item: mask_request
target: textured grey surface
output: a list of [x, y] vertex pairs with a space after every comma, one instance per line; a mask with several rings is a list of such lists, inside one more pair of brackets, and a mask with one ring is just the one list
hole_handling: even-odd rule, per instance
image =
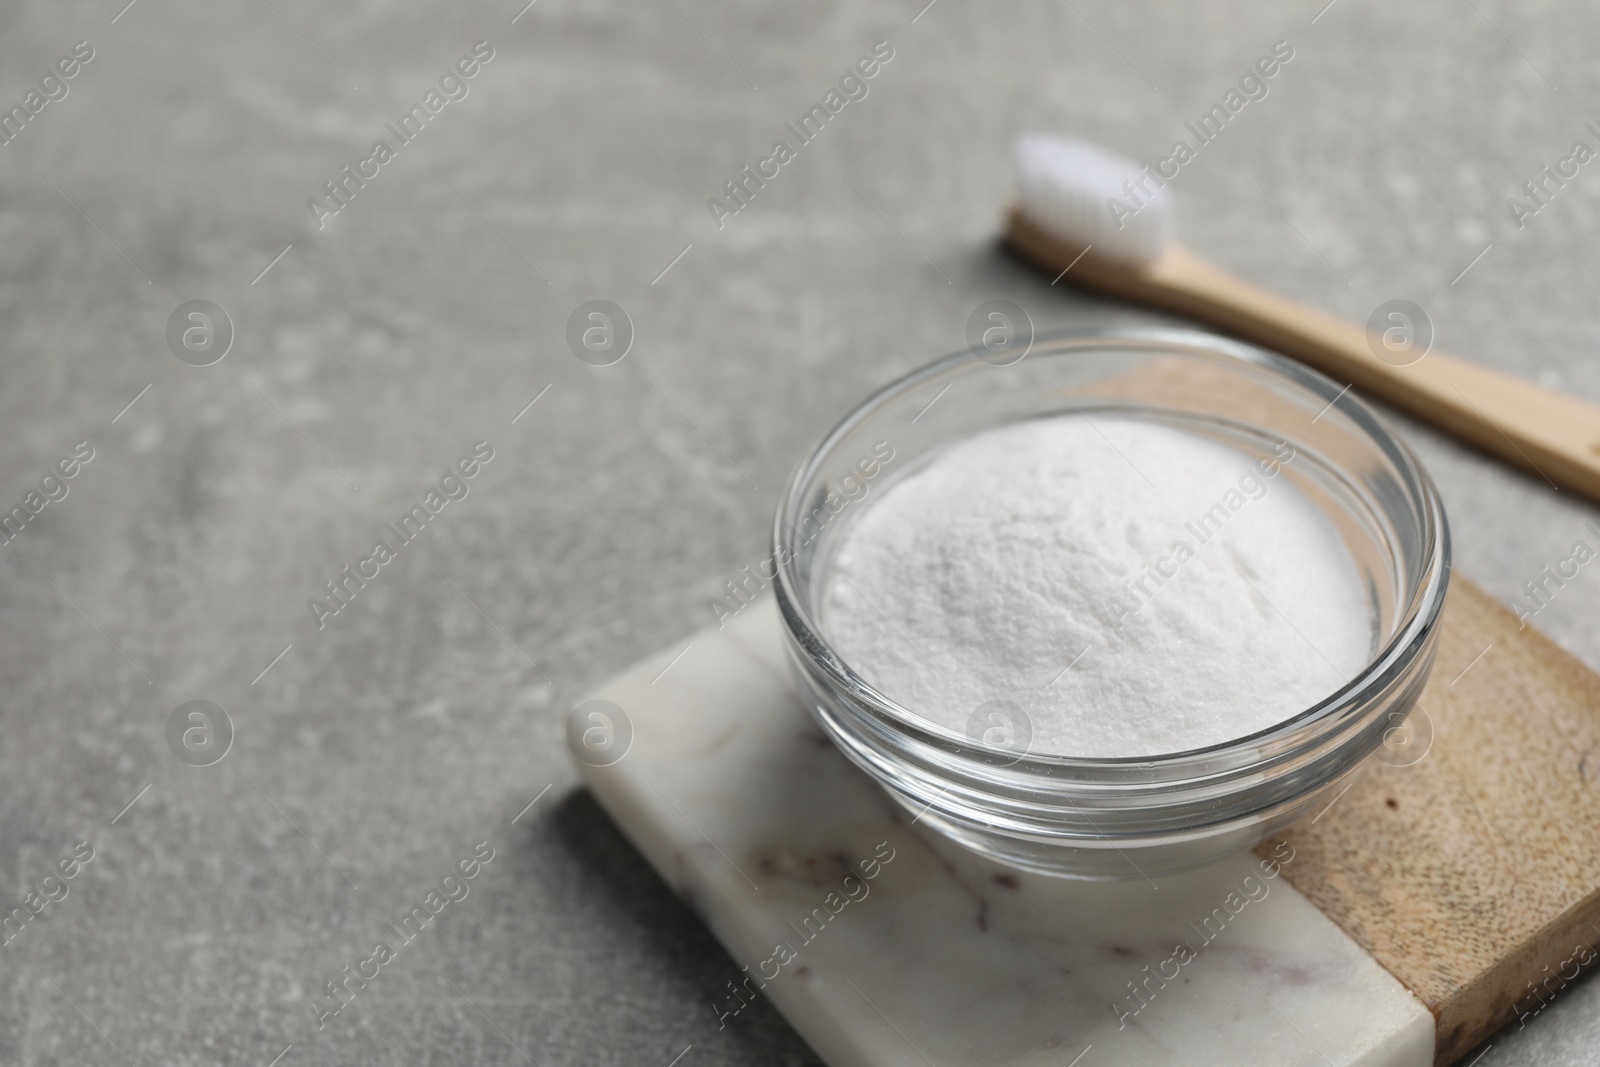
[[[13, 101], [80, 39], [96, 56], [0, 155], [1, 495], [9, 508], [78, 440], [92, 442], [96, 459], [0, 555], [1, 886], [8, 909], [81, 839], [96, 857], [0, 954], [0, 1062], [260, 1064], [394, 1063], [668, 1064], [802, 1063], [813, 1056], [765, 1004], [718, 1032], [710, 1005], [736, 969], [573, 782], [560, 722], [586, 686], [712, 619], [705, 600], [763, 548], [780, 481], [809, 440], [870, 387], [960, 345], [967, 314], [995, 295], [1021, 301], [1043, 328], [1149, 318], [1050, 287], [993, 250], [1013, 134], [1034, 127], [1070, 129], [1151, 159], [1276, 39], [1292, 41], [1296, 59], [1186, 171], [1178, 190], [1186, 242], [1247, 276], [1360, 321], [1381, 301], [1405, 296], [1431, 312], [1442, 348], [1600, 401], [1592, 242], [1600, 230], [1600, 177], [1586, 169], [1519, 233], [1504, 204], [1516, 185], [1565, 154], [1599, 97], [1600, 13], [1579, 4], [1347, 0], [1295, 3], [981, 5], [965, 0], [884, 4], [714, 5], [701, 0], [598, 2], [481, 3], [219, 4], [190, 0], [27, 1], [0, 12], [0, 100]], [[1448, 502], [1460, 568], [1503, 597], [1567, 551], [1595, 510], [1409, 425]], [[881, 38], [896, 56], [828, 129], [719, 232], [704, 203]], [[480, 438], [497, 454], [456, 502], [319, 633], [306, 604]], [[480, 38], [496, 53], [469, 86], [320, 233], [304, 204]], [[426, 931], [319, 1032], [310, 1004], [455, 864], [486, 839], [498, 855]], [[1600, 985], [1570, 987], [1526, 1030], [1500, 1036], [1481, 1064], [1588, 1062], [1600, 1033]], [[622, 304], [638, 330], [628, 358], [603, 370], [578, 362], [564, 343], [568, 313], [596, 296]], [[164, 739], [169, 714], [191, 698], [221, 704], [238, 732], [226, 759], [203, 769], [179, 763]], [[195, 369], [166, 349], [167, 316], [191, 298], [220, 303], [238, 331], [225, 360]], [[1587, 571], [1537, 621], [1568, 648], [1600, 667], [1596, 573]]]

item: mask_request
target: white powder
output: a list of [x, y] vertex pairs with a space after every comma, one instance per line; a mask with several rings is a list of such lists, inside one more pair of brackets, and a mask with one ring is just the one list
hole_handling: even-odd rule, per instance
[[[1032, 727], [1031, 752], [1088, 757], [1136, 757], [1188, 750], [1242, 737], [1292, 717], [1334, 691], [1368, 662], [1373, 641], [1372, 613], [1359, 571], [1332, 523], [1273, 461], [1262, 461], [1199, 435], [1131, 418], [1071, 415], [1031, 420], [984, 432], [949, 445], [867, 507], [844, 535], [826, 576], [822, 626], [835, 650], [858, 675], [905, 708], [964, 734], [979, 707], [997, 699], [1021, 707]], [[1292, 467], [1293, 447], [1280, 444], [1277, 456]]]

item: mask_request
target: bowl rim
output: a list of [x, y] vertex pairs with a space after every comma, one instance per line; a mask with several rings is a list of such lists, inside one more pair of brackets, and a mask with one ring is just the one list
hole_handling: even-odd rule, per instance
[[[1451, 549], [1448, 521], [1437, 488], [1413, 451], [1353, 389], [1304, 364], [1256, 346], [1204, 330], [1169, 327], [1115, 326], [1052, 331], [1035, 336], [1023, 358], [1002, 366], [988, 363], [969, 349], [959, 350], [899, 377], [871, 393], [814, 442], [786, 480], [773, 521], [774, 589], [785, 628], [806, 655], [806, 669], [822, 674], [903, 735], [952, 757], [1021, 775], [1060, 779], [1062, 771], [1140, 771], [1139, 780], [1149, 785], [1169, 772], [1233, 769], [1263, 762], [1263, 746], [1280, 746], [1302, 754], [1347, 723], [1339, 711], [1362, 705], [1364, 697], [1382, 692], [1424, 648], [1442, 609], [1449, 584]], [[1311, 706], [1254, 733], [1199, 748], [1129, 757], [1084, 757], [1027, 751], [1019, 758], [1014, 751], [980, 742], [909, 710], [849, 669], [800, 602], [795, 564], [799, 557], [788, 518], [799, 514], [800, 493], [833, 445], [881, 408], [929, 380], [959, 369], [981, 367], [1001, 371], [1031, 358], [1042, 348], [1056, 355], [1105, 346], [1162, 350], [1174, 355], [1238, 360], [1322, 399], [1345, 415], [1397, 468], [1420, 515], [1419, 542], [1425, 546], [1420, 581], [1403, 589], [1408, 595], [1391, 637], [1346, 683]]]

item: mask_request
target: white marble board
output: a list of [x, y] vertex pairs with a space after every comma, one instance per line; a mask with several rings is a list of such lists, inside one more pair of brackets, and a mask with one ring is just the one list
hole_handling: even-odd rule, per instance
[[[1427, 1067], [1433, 1060], [1433, 1018], [1417, 999], [1257, 856], [1249, 853], [1189, 874], [1149, 882], [1083, 883], [1009, 871], [928, 834], [829, 743], [794, 694], [781, 648], [779, 615], [770, 597], [749, 606], [722, 629], [709, 629], [630, 668], [589, 695], [621, 707], [627, 719], [612, 736], [596, 732], [578, 765], [596, 797], [663, 877], [696, 909], [736, 962], [729, 979], [747, 979], [742, 997], [767, 996], [830, 1067], [1137, 1064]], [[706, 990], [707, 1010], [723, 1026], [738, 1026], [741, 994], [726, 987]]]

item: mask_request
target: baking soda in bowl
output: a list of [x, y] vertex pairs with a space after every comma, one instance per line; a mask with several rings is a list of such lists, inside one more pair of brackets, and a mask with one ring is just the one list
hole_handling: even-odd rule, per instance
[[1331, 520], [1281, 471], [1296, 455], [1286, 442], [1264, 459], [1169, 425], [1106, 414], [1043, 417], [992, 429], [949, 444], [883, 493], [843, 534], [825, 578], [822, 624], [831, 645], [855, 674], [899, 705], [949, 729], [968, 734], [988, 706], [1022, 710], [1032, 753], [1098, 758], [1155, 756], [1229, 742], [1288, 720], [1333, 693], [1370, 660], [1375, 636], [1372, 607], [1356, 564]]

